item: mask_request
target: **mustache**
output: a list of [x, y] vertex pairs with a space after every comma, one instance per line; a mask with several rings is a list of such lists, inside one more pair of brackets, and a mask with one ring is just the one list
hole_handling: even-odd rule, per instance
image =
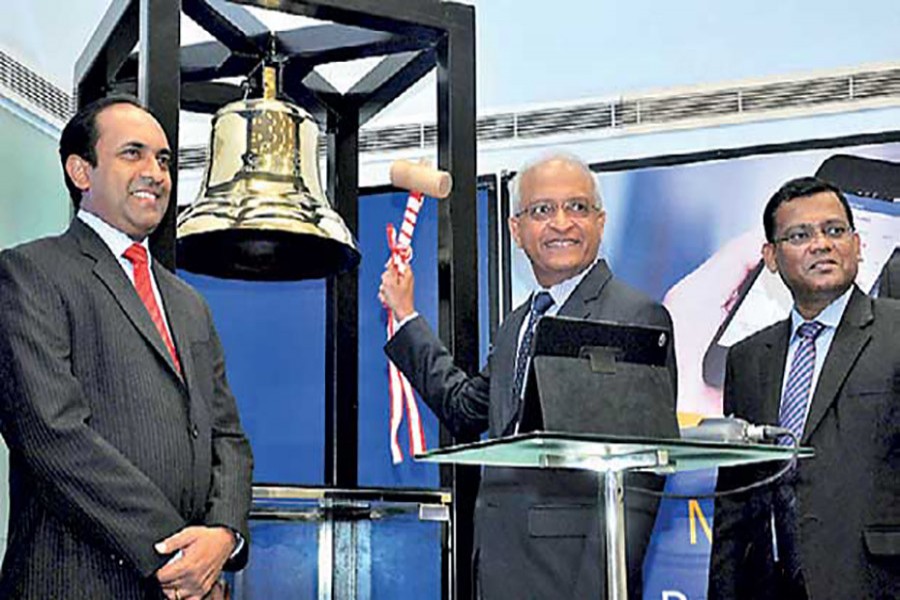
[[162, 195], [164, 188], [162, 183], [149, 178], [142, 178], [139, 182], [133, 185], [129, 186], [128, 193], [133, 193], [142, 191], [153, 193], [157, 195]]

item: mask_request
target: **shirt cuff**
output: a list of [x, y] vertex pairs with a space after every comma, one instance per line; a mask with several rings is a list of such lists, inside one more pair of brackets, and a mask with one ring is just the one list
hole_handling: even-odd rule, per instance
[[238, 531], [231, 530], [235, 537], [235, 546], [233, 551], [229, 557], [229, 560], [233, 559], [240, 553], [243, 548], [245, 541], [243, 537]]
[[398, 332], [403, 326], [419, 316], [418, 312], [414, 311], [399, 322], [395, 320], [394, 333]]

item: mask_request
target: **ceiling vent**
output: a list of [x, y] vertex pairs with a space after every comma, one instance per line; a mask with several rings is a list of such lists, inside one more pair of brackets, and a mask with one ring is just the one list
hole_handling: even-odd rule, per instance
[[0, 50], [0, 94], [5, 89], [10, 91], [33, 106], [40, 109], [59, 121], [64, 122], [71, 116], [73, 104], [71, 96], [13, 58]]
[[[710, 126], [727, 122], [770, 119], [790, 116], [821, 114], [900, 104], [900, 67], [891, 65], [877, 68], [872, 67], [822, 76], [779, 79], [743, 84], [699, 87], [694, 91], [675, 91], [622, 97], [609, 101], [601, 101], [483, 116], [477, 120], [477, 139], [480, 143], [524, 139], [570, 133], [612, 132], [627, 134], [637, 129], [659, 131], [678, 128]], [[418, 126], [404, 125], [364, 129], [361, 136], [362, 151], [428, 148], [436, 145], [436, 129], [433, 123], [425, 123]]]
[[360, 131], [359, 144], [360, 152], [381, 152], [413, 147], [421, 147], [423, 143], [423, 125], [402, 125], [378, 129], [368, 129], [364, 128]]

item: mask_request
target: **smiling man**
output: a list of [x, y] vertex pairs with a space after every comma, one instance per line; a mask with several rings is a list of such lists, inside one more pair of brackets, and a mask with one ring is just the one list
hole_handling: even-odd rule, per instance
[[0, 576], [0, 598], [131, 599], [200, 599], [223, 594], [218, 578], [222, 568], [240, 568], [247, 559], [252, 458], [225, 375], [223, 354], [207, 305], [197, 293], [151, 258], [146, 237], [159, 225], [169, 205], [171, 150], [160, 124], [132, 97], [110, 97], [86, 106], [71, 119], [61, 134], [60, 155], [67, 186], [78, 213], [65, 233], [0, 252], [0, 429], [10, 452], [10, 534]]
[[[802, 445], [814, 447], [815, 457], [803, 460], [774, 486], [755, 493], [721, 498], [716, 507], [710, 598], [792, 599], [900, 598], [900, 313], [900, 302], [869, 298], [854, 284], [860, 260], [860, 238], [854, 230], [853, 214], [841, 191], [823, 181], [808, 176], [787, 182], [769, 200], [762, 217], [767, 241], [761, 250], [767, 268], [779, 274], [794, 298], [791, 316], [733, 346], [727, 360], [723, 411], [759, 424], [778, 424], [793, 431]], [[733, 488], [761, 475], [759, 469], [722, 470], [719, 487]]]
[[144, 240], [161, 221], [167, 208], [171, 186], [170, 162], [172, 153], [162, 129], [151, 115], [139, 107], [123, 102], [110, 105], [95, 116], [97, 138], [91, 153], [86, 156], [66, 150], [63, 165], [71, 185], [77, 187], [81, 196], [80, 210], [95, 216], [135, 241]]
[[[511, 184], [515, 211], [508, 223], [513, 239], [529, 258], [538, 286], [527, 302], [513, 311], [498, 330], [485, 370], [471, 377], [455, 366], [449, 352], [414, 309], [413, 273], [390, 267], [384, 272], [378, 297], [393, 310], [400, 326], [385, 348], [387, 353], [453, 435], [489, 433], [492, 438], [515, 433], [521, 411], [523, 376], [530, 358], [526, 346], [539, 316], [556, 314], [577, 318], [661, 326], [671, 331], [671, 322], [666, 309], [613, 277], [605, 261], [598, 256], [606, 218], [593, 174], [583, 162], [568, 154], [553, 154], [525, 166]], [[475, 562], [479, 598], [489, 600], [513, 598], [546, 599], [605, 598], [603, 530], [597, 519], [597, 479], [592, 474], [568, 471], [485, 468], [476, 507]], [[632, 494], [626, 498], [629, 597], [640, 598], [642, 562], [655, 517], [656, 503], [644, 495]], [[674, 354], [668, 361], [675, 385]]]

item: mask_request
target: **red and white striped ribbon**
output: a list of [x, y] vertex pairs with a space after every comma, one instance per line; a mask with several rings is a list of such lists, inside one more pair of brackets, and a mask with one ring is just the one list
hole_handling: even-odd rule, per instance
[[[399, 464], [404, 460], [398, 437], [405, 407], [406, 411], [411, 450], [413, 454], [419, 454], [427, 450], [424, 432], [417, 403], [410, 384], [407, 379], [389, 359], [390, 421], [390, 445], [393, 464]], [[400, 272], [404, 272], [412, 257], [412, 248], [411, 244], [419, 211], [423, 203], [423, 193], [413, 192], [409, 195], [400, 230], [396, 232], [392, 224], [387, 224], [387, 235], [391, 256], [389, 260]], [[396, 325], [393, 311], [387, 308], [387, 336], [390, 340], [394, 334]]]

